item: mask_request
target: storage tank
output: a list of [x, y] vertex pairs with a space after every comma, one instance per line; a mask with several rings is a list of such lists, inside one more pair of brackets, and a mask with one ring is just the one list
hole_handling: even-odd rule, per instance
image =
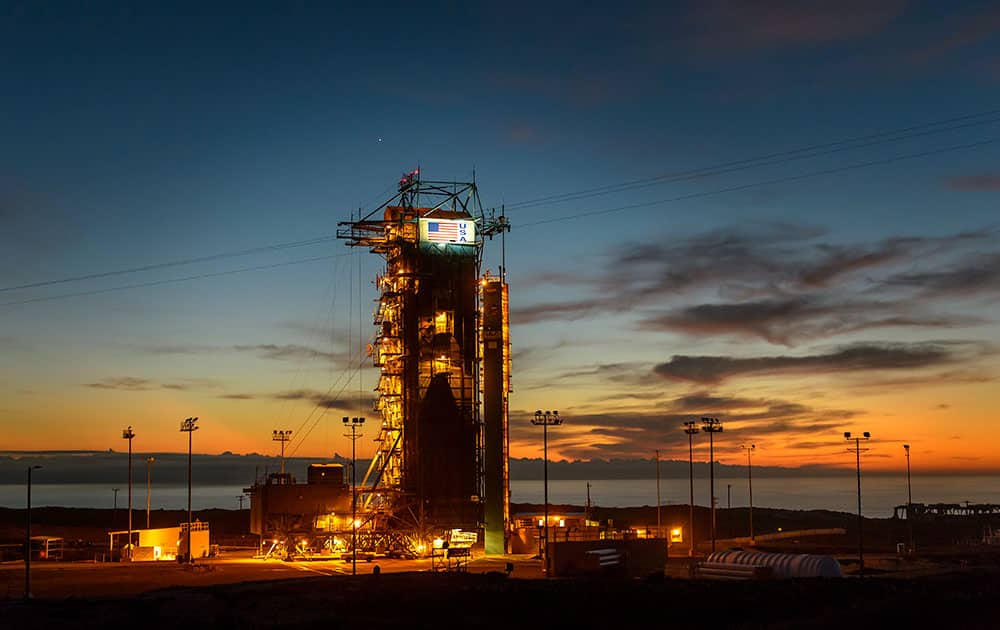
[[798, 578], [819, 577], [830, 578], [843, 577], [840, 563], [832, 556], [806, 554], [776, 553], [736, 550], [714, 552], [708, 556], [706, 563], [718, 563], [770, 567], [774, 578]]

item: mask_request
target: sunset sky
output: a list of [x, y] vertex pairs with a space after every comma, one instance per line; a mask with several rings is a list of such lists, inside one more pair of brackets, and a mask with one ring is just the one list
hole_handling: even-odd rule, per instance
[[[549, 431], [550, 458], [688, 458], [682, 422], [710, 415], [724, 422], [714, 453], [723, 464], [746, 461], [740, 444], [756, 443], [755, 462], [771, 466], [855, 466], [842, 432], [871, 431], [865, 466], [888, 470], [905, 466], [904, 442], [920, 470], [1000, 471], [1000, 354], [1000, 11], [993, 2], [835, 2], [691, 2], [591, 8], [570, 4], [405, 3], [373, 9], [241, 4], [209, 11], [197, 3], [137, 9], [114, 3], [7, 3], [0, 11], [0, 419], [3, 449], [127, 449], [120, 429], [133, 425], [137, 451], [187, 451], [179, 421], [198, 415], [195, 452], [277, 453], [271, 430], [293, 429], [290, 455], [321, 456], [350, 452], [342, 415], [376, 416], [370, 406], [377, 373], [358, 351], [370, 340], [379, 258], [334, 238], [338, 224], [390, 197], [401, 173], [419, 167], [425, 179], [477, 181], [484, 206], [505, 209], [513, 227], [506, 240], [514, 358], [510, 455], [540, 457], [542, 433], [528, 421], [536, 409], [557, 409], [566, 423]], [[497, 272], [501, 241], [486, 243], [484, 268]], [[357, 455], [370, 456], [375, 426], [369, 426]], [[708, 457], [707, 434], [695, 436], [696, 459]]]

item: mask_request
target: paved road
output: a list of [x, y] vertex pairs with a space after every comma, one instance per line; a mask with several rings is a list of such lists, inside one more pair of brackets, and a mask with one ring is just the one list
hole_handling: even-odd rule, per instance
[[[31, 589], [33, 598], [49, 598], [132, 595], [159, 589], [256, 581], [277, 580], [321, 576], [352, 576], [352, 563], [339, 560], [322, 560], [291, 562], [272, 559], [267, 560], [253, 559], [251, 552], [235, 552], [218, 558], [202, 559], [192, 566], [170, 562], [147, 562], [123, 563], [34, 561], [31, 567]], [[531, 578], [542, 577], [541, 563], [526, 556], [474, 557], [464, 569], [472, 574], [492, 571], [505, 571], [508, 561], [514, 565], [512, 577]], [[358, 575], [370, 575], [377, 567], [380, 572], [430, 572], [442, 569], [440, 560], [433, 562], [429, 559], [401, 560], [379, 558], [370, 562], [358, 561], [355, 567]], [[0, 562], [0, 598], [18, 599], [23, 597], [25, 582], [23, 562]]]

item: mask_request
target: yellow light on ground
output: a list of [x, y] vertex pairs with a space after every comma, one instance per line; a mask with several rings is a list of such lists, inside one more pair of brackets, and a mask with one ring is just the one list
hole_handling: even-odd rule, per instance
[[354, 528], [359, 528], [361, 525], [361, 520], [357, 519], [355, 520], [354, 521]]
[[433, 542], [433, 548], [438, 549], [444, 548], [443, 547], [443, 543], [444, 543], [443, 539], [439, 538], [435, 538]]
[[670, 542], [682, 542], [682, 528], [678, 527], [675, 527], [670, 530]]
[[559, 519], [559, 527], [565, 527], [565, 520], [563, 519]]

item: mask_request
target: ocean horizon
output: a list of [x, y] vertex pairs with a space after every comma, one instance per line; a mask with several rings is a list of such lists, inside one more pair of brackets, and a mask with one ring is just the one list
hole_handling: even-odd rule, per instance
[[[857, 514], [857, 482], [854, 476], [835, 477], [753, 478], [753, 507], [799, 510], [827, 510]], [[652, 506], [657, 504], [657, 479], [574, 480], [548, 480], [549, 504], [585, 506], [589, 497], [592, 506], [614, 508]], [[913, 476], [911, 483], [914, 503], [1000, 503], [1000, 476], [989, 475], [949, 476]], [[55, 507], [121, 509], [128, 507], [128, 485], [94, 484], [54, 484], [32, 483], [32, 507]], [[893, 516], [893, 508], [907, 503], [906, 477], [872, 475], [862, 479], [862, 514], [872, 518], [887, 518]], [[236, 509], [249, 507], [249, 500], [243, 492], [245, 485], [206, 485], [192, 487], [192, 509]], [[741, 508], [750, 505], [748, 478], [716, 477], [715, 494], [718, 508]], [[151, 487], [150, 509], [187, 509], [187, 486], [162, 484]], [[689, 504], [689, 479], [661, 478], [659, 482], [659, 501], [662, 506]], [[540, 480], [511, 480], [511, 503], [544, 503], [544, 482]], [[25, 484], [0, 484], [0, 507], [24, 508], [26, 504]], [[709, 479], [694, 478], [695, 505], [709, 506]], [[133, 485], [132, 510], [146, 510], [146, 488], [144, 484]]]

